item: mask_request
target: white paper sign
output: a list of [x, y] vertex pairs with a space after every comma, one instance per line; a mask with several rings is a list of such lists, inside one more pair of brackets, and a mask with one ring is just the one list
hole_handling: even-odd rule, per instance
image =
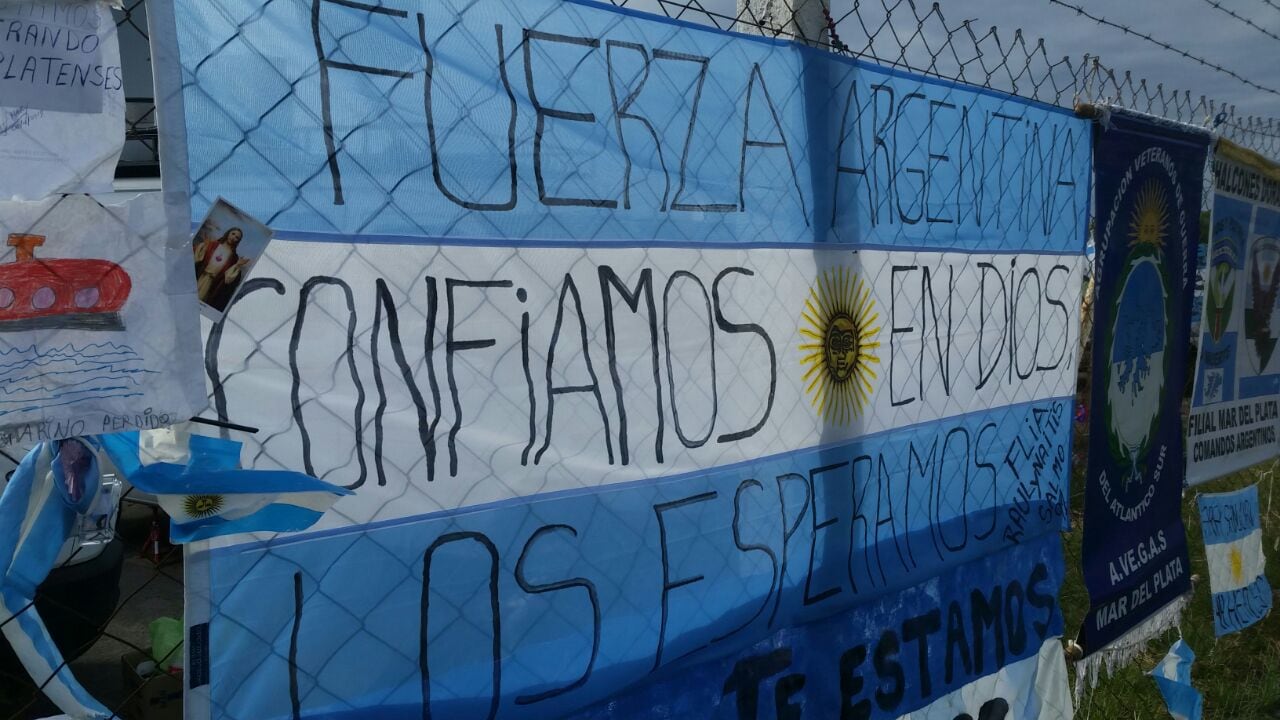
[[97, 113], [103, 107], [103, 92], [121, 88], [122, 80], [119, 62], [109, 66], [102, 62], [103, 24], [112, 24], [112, 18], [95, 2], [5, 2], [0, 5], [0, 95], [6, 105], [32, 109], [79, 113]]
[[0, 175], [0, 198], [36, 199], [58, 193], [110, 191], [115, 167], [124, 142], [124, 109], [125, 105], [116, 26], [105, 4], [80, 0], [56, 0], [52, 2], [19, 2], [0, 0], [0, 158], [7, 170]]
[[190, 257], [185, 235], [168, 227], [162, 194], [143, 194], [121, 205], [104, 206], [89, 196], [70, 196], [38, 202], [0, 202], [0, 241], [6, 243], [0, 256], [0, 447], [71, 436], [158, 427], [187, 419], [204, 407], [202, 360]]

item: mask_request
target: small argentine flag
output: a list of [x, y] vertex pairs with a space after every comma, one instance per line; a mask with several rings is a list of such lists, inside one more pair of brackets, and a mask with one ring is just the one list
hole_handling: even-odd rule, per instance
[[1232, 492], [1199, 495], [1198, 503], [1209, 571], [1215, 629], [1215, 635], [1220, 636], [1241, 630], [1265, 618], [1272, 606], [1272, 592], [1265, 575], [1265, 559], [1263, 555], [1257, 485]]
[[1165, 657], [1149, 673], [1154, 679], [1165, 700], [1168, 711], [1175, 720], [1202, 720], [1202, 695], [1191, 686], [1190, 669], [1196, 655], [1183, 640], [1179, 639], [1174, 643]]
[[250, 532], [293, 532], [308, 529], [343, 495], [351, 495], [350, 491], [298, 472], [239, 469], [241, 442], [197, 435], [184, 437], [168, 430], [120, 433], [100, 437], [103, 447], [122, 475], [139, 490], [156, 496], [161, 507], [171, 518], [171, 537], [174, 542], [187, 543], [219, 536]]

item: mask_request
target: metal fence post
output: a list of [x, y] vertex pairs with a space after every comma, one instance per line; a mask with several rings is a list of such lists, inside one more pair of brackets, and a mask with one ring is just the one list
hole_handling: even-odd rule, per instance
[[738, 31], [761, 34], [776, 34], [799, 39], [812, 46], [825, 46], [828, 42], [828, 14], [830, 10], [829, 0], [737, 0]]

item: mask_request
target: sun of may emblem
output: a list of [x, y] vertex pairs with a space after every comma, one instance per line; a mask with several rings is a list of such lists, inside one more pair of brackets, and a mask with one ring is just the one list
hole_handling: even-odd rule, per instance
[[1237, 584], [1242, 584], [1244, 579], [1243, 560], [1242, 552], [1238, 546], [1231, 546], [1229, 553], [1229, 560], [1231, 575], [1233, 582]]
[[188, 516], [196, 518], [206, 518], [217, 514], [222, 508], [224, 503], [221, 495], [190, 495], [183, 498], [183, 508]]
[[1135, 203], [1131, 218], [1129, 236], [1131, 245], [1136, 247], [1145, 246], [1158, 250], [1163, 248], [1164, 240], [1169, 227], [1169, 214], [1166, 190], [1160, 183], [1154, 180], [1149, 180], [1140, 191]]
[[875, 351], [880, 345], [876, 338], [880, 328], [869, 286], [845, 267], [825, 272], [810, 291], [802, 317], [801, 335], [805, 340], [799, 347], [803, 355], [800, 362], [807, 367], [802, 379], [813, 405], [827, 421], [843, 425], [862, 413], [870, 398], [872, 380], [877, 377], [871, 365], [880, 363]]

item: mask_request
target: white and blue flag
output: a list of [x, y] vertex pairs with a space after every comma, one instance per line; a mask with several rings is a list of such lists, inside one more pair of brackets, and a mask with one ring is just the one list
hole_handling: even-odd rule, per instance
[[60, 550], [71, 533], [78, 515], [89, 510], [99, 489], [99, 464], [90, 440], [76, 438], [37, 444], [19, 464], [0, 496], [0, 633], [43, 693], [69, 717], [78, 720], [96, 720], [111, 715], [105, 707], [86, 692], [74, 676], [33, 605], [37, 588], [54, 568]]
[[[1071, 472], [1071, 435], [1092, 159], [1089, 124], [1068, 111], [767, 39], [731, 34], [595, 2], [504, 0], [455, 2], [159, 3], [153, 36], [172, 77], [157, 78], [175, 137], [162, 145], [197, 218], [217, 196], [270, 221], [275, 235], [220, 325], [208, 327], [209, 398], [220, 419], [247, 417], [262, 431], [246, 440], [245, 465], [302, 471], [356, 488], [305, 534], [266, 541], [238, 536], [188, 548], [187, 608], [187, 718], [489, 717], [496, 720], [781, 717], [1070, 718], [1058, 601]], [[255, 82], [285, 69], [285, 99]], [[252, 118], [253, 145], [221, 142], [242, 135], [235, 118]], [[271, 47], [266, 63], [223, 47]]]
[[1272, 591], [1265, 574], [1265, 557], [1263, 552], [1257, 489], [1256, 485], [1231, 492], [1199, 495], [1198, 501], [1208, 566], [1216, 637], [1248, 628], [1266, 616], [1272, 607]]
[[118, 469], [138, 490], [154, 495], [172, 521], [171, 537], [174, 542], [187, 543], [224, 535], [253, 532], [294, 532], [310, 528], [335, 501], [351, 491], [298, 472], [239, 470], [240, 442], [191, 434], [186, 440], [169, 429], [143, 433], [133, 432], [102, 436], [103, 446]]
[[1150, 673], [1162, 693], [1171, 716], [1176, 720], [1199, 720], [1202, 716], [1202, 695], [1191, 686], [1190, 667], [1195, 658], [1195, 653], [1180, 637], [1171, 647], [1169, 651]]

